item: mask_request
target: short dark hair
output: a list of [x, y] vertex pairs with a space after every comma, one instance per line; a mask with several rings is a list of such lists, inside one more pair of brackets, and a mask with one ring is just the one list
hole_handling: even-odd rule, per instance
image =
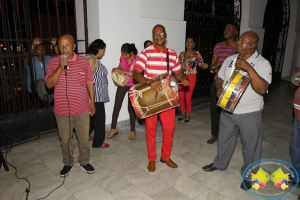
[[151, 42], [153, 45], [153, 42], [149, 40], [146, 40], [144, 43], [144, 48], [146, 48], [146, 44], [149, 42]]
[[103, 40], [99, 39], [97, 39], [93, 41], [89, 46], [87, 50], [87, 53], [90, 54], [94, 54], [94, 55], [98, 54], [99, 50], [103, 49], [107, 46], [106, 45]]
[[239, 31], [239, 27], [238, 23], [237, 23], [233, 21], [230, 21], [226, 24], [228, 25], [228, 24], [232, 25], [237, 29], [235, 30]]
[[194, 43], [195, 43], [195, 42], [194, 38], [189, 36], [189, 37], [186, 38], [186, 40], [190, 38], [191, 39], [192, 39]]
[[134, 55], [137, 55], [138, 52], [136, 48], [134, 43], [128, 44], [130, 43], [126, 43], [124, 44], [123, 44], [121, 48], [121, 52], [129, 53], [129, 55], [132, 51]]
[[41, 46], [43, 50], [45, 50], [43, 44], [41, 43], [39, 44], [38, 44], [34, 46], [34, 48], [35, 52], [37, 48]]
[[154, 26], [152, 30], [153, 33], [153, 31], [156, 27], [160, 27], [163, 28], [164, 32], [166, 33], [165, 27], [163, 25], [159, 24], [158, 24]]

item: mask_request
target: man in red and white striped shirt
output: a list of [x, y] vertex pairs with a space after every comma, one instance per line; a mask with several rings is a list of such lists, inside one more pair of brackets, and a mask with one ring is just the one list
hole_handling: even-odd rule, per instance
[[94, 89], [94, 81], [90, 65], [89, 64], [85, 57], [79, 56], [72, 52], [75, 50], [76, 45], [72, 36], [67, 34], [61, 36], [58, 41], [58, 45], [61, 55], [50, 59], [47, 66], [46, 84], [48, 88], [53, 88], [55, 85], [54, 96], [54, 112], [56, 119], [61, 143], [64, 166], [60, 173], [60, 176], [67, 176], [72, 168], [74, 164], [72, 139], [73, 128], [75, 128], [79, 146], [79, 152], [78, 161], [83, 169], [88, 173], [94, 173], [94, 168], [89, 163], [90, 150], [89, 141], [89, 119], [90, 121], [89, 112], [91, 116], [95, 114]]
[[[158, 24], [153, 28], [152, 33], [154, 44], [143, 51], [140, 55], [135, 67], [133, 75], [134, 79], [141, 83], [147, 84], [157, 91], [161, 91], [161, 86], [158, 81], [151, 79], [156, 76], [167, 72], [166, 54], [169, 50], [169, 75], [171, 76], [173, 72], [178, 80], [181, 81], [184, 86], [190, 85], [188, 79], [181, 70], [181, 69], [177, 55], [175, 51], [171, 49], [167, 49], [165, 44], [165, 40], [167, 36], [164, 26]], [[178, 167], [170, 158], [173, 141], [173, 137], [175, 125], [175, 107], [166, 111], [159, 113], [160, 119], [162, 123], [163, 133], [163, 142], [160, 161], [167, 164], [169, 167], [176, 168]], [[150, 172], [154, 172], [156, 168], [155, 166], [156, 162], [156, 134], [157, 114], [149, 117], [145, 119], [146, 131], [146, 136], [148, 151], [148, 158], [149, 160], [148, 169]], [[144, 76], [141, 74], [144, 70]]]

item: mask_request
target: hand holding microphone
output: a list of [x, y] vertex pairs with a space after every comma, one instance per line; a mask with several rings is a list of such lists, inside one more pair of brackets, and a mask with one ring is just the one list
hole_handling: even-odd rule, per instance
[[67, 72], [68, 64], [67, 55], [63, 55], [63, 57], [60, 62], [60, 65], [63, 66], [63, 67], [65, 71], [65, 75], [67, 76]]

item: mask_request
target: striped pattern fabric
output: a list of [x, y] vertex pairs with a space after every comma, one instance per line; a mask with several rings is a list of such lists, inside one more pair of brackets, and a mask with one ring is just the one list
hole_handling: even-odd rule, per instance
[[87, 59], [91, 57], [93, 57], [98, 66], [98, 67], [95, 68], [93, 72], [93, 76], [95, 81], [94, 87], [95, 95], [95, 102], [108, 102], [109, 100], [108, 84], [108, 80], [107, 78], [108, 72], [105, 66], [102, 64], [100, 59], [98, 59], [92, 55], [90, 54], [89, 53], [86, 57]]
[[300, 87], [298, 87], [298, 89], [296, 91], [294, 98], [294, 108], [295, 116], [298, 122], [299, 120], [300, 122]]
[[[167, 72], [167, 67], [166, 56], [167, 50], [166, 45], [164, 50], [162, 52], [155, 44], [145, 49], [140, 55], [137, 62], [136, 61], [135, 69], [137, 69], [141, 71], [145, 71], [144, 76], [148, 78], [152, 78], [156, 76]], [[169, 73], [171, 77], [173, 71], [175, 74], [180, 72], [182, 70], [181, 69], [177, 55], [175, 51], [171, 49], [167, 49], [169, 50]]]
[[[69, 107], [70, 104], [70, 116], [81, 114], [85, 112], [89, 111], [89, 97], [86, 84], [94, 83], [94, 79], [92, 73], [91, 67], [85, 57], [77, 55], [73, 52], [73, 58], [69, 62], [69, 69], [67, 69], [67, 78], [65, 75], [65, 71], [63, 70], [60, 75], [59, 80], [54, 90], [54, 108], [53, 112], [58, 115], [69, 116]], [[47, 80], [48, 77], [52, 75], [58, 66], [62, 56], [58, 56], [53, 58], [48, 62], [47, 69], [47, 74], [45, 78]], [[68, 96], [69, 105], [68, 104], [67, 98]], [[67, 82], [67, 89], [66, 86], [66, 80]]]
[[219, 60], [220, 64], [224, 64], [223, 63], [227, 57], [231, 56], [232, 55], [236, 54], [236, 45], [232, 46], [226, 46], [224, 42], [220, 42], [222, 43], [217, 43], [214, 48], [213, 56], [218, 57], [218, 62]]

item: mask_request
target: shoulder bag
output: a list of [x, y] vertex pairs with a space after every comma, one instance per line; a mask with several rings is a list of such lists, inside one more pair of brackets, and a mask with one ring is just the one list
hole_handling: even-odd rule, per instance
[[[129, 80], [129, 75], [128, 77], [123, 74], [117, 72], [117, 70], [115, 70], [111, 73], [113, 74], [111, 75], [115, 85], [118, 86], [123, 87], [127, 84]], [[133, 63], [130, 68], [130, 72], [131, 72], [133, 67], [135, 63], [135, 59], [133, 62]]]

